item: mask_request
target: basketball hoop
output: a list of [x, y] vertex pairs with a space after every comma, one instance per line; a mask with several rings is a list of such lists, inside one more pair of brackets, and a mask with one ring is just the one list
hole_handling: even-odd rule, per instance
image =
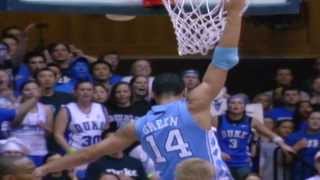
[[224, 6], [225, 8], [225, 0], [162, 0], [163, 3], [171, 19], [175, 32], [178, 45], [178, 49], [179, 55], [198, 54], [206, 55], [209, 51], [213, 49], [219, 41], [226, 24]]

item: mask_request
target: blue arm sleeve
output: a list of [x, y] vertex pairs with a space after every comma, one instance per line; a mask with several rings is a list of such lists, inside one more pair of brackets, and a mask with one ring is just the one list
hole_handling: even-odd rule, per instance
[[220, 69], [227, 70], [231, 69], [232, 68], [237, 65], [239, 61], [238, 48], [223, 48], [217, 47], [215, 50], [213, 55], [211, 64]]

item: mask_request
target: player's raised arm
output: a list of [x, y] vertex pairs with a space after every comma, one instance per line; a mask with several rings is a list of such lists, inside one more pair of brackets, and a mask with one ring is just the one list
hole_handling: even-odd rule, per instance
[[123, 150], [135, 142], [136, 142], [135, 131], [133, 125], [129, 124], [127, 127], [118, 130], [115, 134], [111, 136], [99, 143], [77, 152], [76, 153], [65, 156], [57, 161], [50, 162], [36, 169], [33, 173], [34, 179], [39, 179], [49, 173], [55, 172], [59, 172], [63, 170], [70, 169], [97, 159], [104, 155], [109, 155], [113, 153], [118, 152]]
[[229, 0], [226, 6], [226, 9], [228, 13], [227, 18], [227, 24], [225, 30], [217, 47], [216, 48], [212, 58], [212, 61], [207, 69], [202, 82], [198, 87], [191, 91], [188, 97], [189, 108], [195, 118], [200, 121], [201, 127], [209, 128], [210, 124], [210, 118], [207, 116], [210, 110], [210, 104], [214, 98], [224, 86], [227, 76], [227, 72], [237, 64], [239, 60], [238, 53], [238, 47], [240, 36], [242, 17], [244, 10], [246, 7], [246, 0]]

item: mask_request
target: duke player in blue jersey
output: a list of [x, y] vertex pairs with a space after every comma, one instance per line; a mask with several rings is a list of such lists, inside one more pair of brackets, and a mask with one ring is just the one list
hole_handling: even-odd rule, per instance
[[98, 158], [104, 155], [121, 151], [139, 140], [145, 151], [150, 155], [154, 161], [156, 168], [159, 173], [161, 179], [168, 180], [174, 179], [174, 172], [176, 165], [185, 159], [195, 157], [207, 160], [213, 164], [216, 174], [216, 179], [223, 180], [231, 180], [232, 178], [227, 167], [222, 160], [220, 150], [214, 134], [211, 129], [212, 125], [212, 118], [210, 112], [210, 106], [212, 101], [224, 85], [227, 75], [228, 70], [235, 66], [238, 62], [238, 46], [242, 19], [242, 15], [246, 6], [246, 0], [228, 0], [226, 6], [228, 12], [226, 28], [218, 45], [214, 53], [211, 64], [209, 65], [202, 82], [199, 86], [191, 91], [186, 99], [183, 98], [184, 85], [182, 79], [178, 75], [172, 74], [163, 74], [156, 77], [153, 84], [153, 91], [155, 100], [159, 105], [155, 106], [143, 117], [121, 129], [112, 136], [98, 144], [81, 151], [75, 154], [66, 156], [58, 161], [50, 163], [35, 170], [34, 177], [40, 177], [48, 173], [70, 168], [78, 165]]
[[222, 115], [217, 117], [215, 122], [217, 129], [217, 136], [222, 152], [223, 157], [229, 168], [233, 176], [237, 180], [244, 180], [247, 175], [251, 173], [251, 165], [252, 165], [250, 149], [251, 141], [253, 137], [252, 129], [254, 129], [261, 134], [265, 136], [274, 140], [283, 150], [292, 152], [294, 150], [292, 148], [285, 144], [283, 140], [277, 135], [264, 126], [262, 123], [255, 119], [246, 115], [245, 109], [247, 102], [247, 98], [241, 94], [236, 95], [232, 96], [228, 99], [228, 109], [226, 113]]

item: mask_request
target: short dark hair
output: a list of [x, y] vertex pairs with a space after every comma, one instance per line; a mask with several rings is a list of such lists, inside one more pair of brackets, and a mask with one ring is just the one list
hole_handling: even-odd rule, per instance
[[297, 91], [299, 94], [301, 90], [297, 87], [295, 86], [291, 86], [289, 87], [285, 87], [282, 91], [282, 96], [284, 96], [287, 91]]
[[57, 42], [49, 44], [48, 49], [49, 53], [52, 54], [57, 46], [61, 45], [65, 46], [68, 52], [71, 52], [71, 50], [68, 44], [60, 42]]
[[54, 74], [55, 77], [56, 75], [56, 73], [49, 68], [47, 67], [45, 68], [43, 68], [37, 71], [36, 72], [34, 76], [34, 80], [35, 78], [37, 82], [38, 81], [38, 77], [41, 72], [48, 71]]
[[111, 64], [102, 60], [99, 60], [91, 64], [91, 68], [89, 69], [91, 69], [91, 73], [93, 73], [93, 71], [94, 67], [100, 64], [104, 64], [104, 65], [108, 66], [109, 69], [112, 73], [112, 68]]
[[88, 83], [92, 85], [93, 86], [94, 86], [93, 82], [88, 80], [79, 80], [81, 81], [77, 81], [74, 86], [74, 90], [78, 89], [81, 84]]
[[174, 95], [178, 95], [182, 93], [185, 88], [184, 82], [183, 82], [182, 78], [178, 74], [172, 73], [164, 73], [155, 77], [155, 78], [152, 85], [152, 90], [155, 95], [158, 96], [167, 95], [165, 94]]
[[44, 62], [46, 62], [46, 59], [44, 55], [40, 52], [36, 51], [34, 51], [27, 53], [25, 56], [25, 62], [26, 64], [30, 63], [30, 60], [35, 57], [39, 57], [43, 58]]
[[287, 122], [289, 122], [293, 124], [294, 126], [294, 123], [292, 119], [285, 119], [281, 120], [277, 121], [276, 120], [275, 127], [278, 128], [283, 124]]
[[38, 82], [34, 80], [29, 80], [25, 82], [21, 85], [21, 86], [19, 90], [21, 90], [18, 92], [22, 92], [26, 85], [27, 86], [28, 84], [32, 84], [33, 83], [37, 85], [38, 86], [39, 86]]

